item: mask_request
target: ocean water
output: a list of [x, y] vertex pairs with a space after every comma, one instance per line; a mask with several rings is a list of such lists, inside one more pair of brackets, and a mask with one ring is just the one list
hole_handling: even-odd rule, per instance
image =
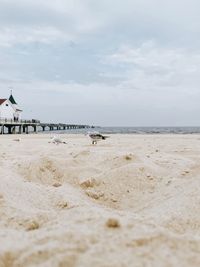
[[[74, 129], [62, 131], [55, 131], [53, 132], [61, 134], [63, 133], [76, 134], [78, 133], [83, 134], [88, 132], [97, 131], [104, 134], [200, 134], [200, 127], [95, 127], [97, 128], [83, 129]], [[45, 132], [48, 133], [50, 132]]]

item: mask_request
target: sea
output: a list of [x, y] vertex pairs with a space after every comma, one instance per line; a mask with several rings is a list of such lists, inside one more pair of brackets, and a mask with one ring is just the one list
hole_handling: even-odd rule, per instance
[[[96, 131], [101, 133], [104, 134], [200, 134], [200, 126], [198, 127], [98, 127], [83, 129], [72, 129], [56, 131], [51, 131], [52, 134], [52, 132], [62, 134], [67, 134], [65, 133], [74, 134], [84, 134], [88, 132], [92, 132]], [[48, 133], [50, 132], [45, 132]]]

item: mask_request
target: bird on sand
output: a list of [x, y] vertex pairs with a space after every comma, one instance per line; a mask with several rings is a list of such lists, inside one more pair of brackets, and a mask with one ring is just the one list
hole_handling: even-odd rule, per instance
[[54, 135], [51, 139], [51, 143], [53, 143], [57, 145], [60, 144], [66, 144], [66, 142], [63, 142], [59, 137], [55, 136]]
[[88, 136], [92, 139], [92, 144], [97, 144], [97, 141], [104, 140], [105, 140], [110, 136], [105, 136], [100, 133], [95, 131], [96, 132], [88, 132]]

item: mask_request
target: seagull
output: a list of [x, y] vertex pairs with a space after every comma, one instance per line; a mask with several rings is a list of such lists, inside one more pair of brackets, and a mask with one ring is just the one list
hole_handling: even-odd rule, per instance
[[13, 139], [13, 141], [20, 142], [22, 140], [19, 138], [15, 139]]
[[107, 136], [105, 136], [101, 134], [100, 133], [95, 131], [96, 132], [88, 132], [88, 136], [92, 139], [92, 144], [97, 144], [97, 141], [104, 140], [105, 140], [109, 137]]
[[62, 143], [65, 144], [67, 143], [65, 142], [63, 142], [59, 137], [55, 136], [50, 138], [53, 140], [51, 142], [57, 145]]

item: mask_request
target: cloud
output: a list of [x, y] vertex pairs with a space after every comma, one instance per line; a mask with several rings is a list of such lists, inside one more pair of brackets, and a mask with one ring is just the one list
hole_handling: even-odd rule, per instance
[[76, 5], [73, 0], [65, 1], [61, 0], [55, 1], [43, 1], [35, 0], [26, 1], [22, 0], [16, 1], [12, 0], [4, 1], [4, 0], [0, 2], [0, 46], [13, 46], [17, 44], [23, 43], [23, 44], [36, 42], [41, 43], [46, 43], [48, 44], [58, 42], [74, 41], [84, 34], [89, 34], [102, 25], [101, 20], [97, 20], [87, 7], [82, 1], [76, 1]]
[[21, 27], [19, 28], [15, 26], [16, 27], [7, 27], [0, 29], [1, 34], [0, 35], [0, 46], [10, 47], [15, 45], [18, 44], [41, 43], [46, 44], [51, 44], [51, 43], [56, 41], [57, 42], [70, 41], [72, 37], [73, 36], [68, 36], [57, 29], [52, 27], [35, 27], [29, 28], [25, 26], [26, 27]]
[[[83, 1], [79, 0], [56, 0], [41, 1], [39, 0], [17, 0], [2, 0], [0, 3], [0, 9], [1, 41], [5, 34], [5, 43], [13, 45], [19, 41], [20, 43], [29, 41], [40, 41], [40, 37], [44, 34], [44, 38], [41, 38], [41, 41], [55, 42], [57, 37], [58, 41], [71, 38], [73, 40], [85, 39], [86, 35], [93, 39], [93, 35], [100, 35], [100, 38], [108, 38], [120, 40], [120, 39], [135, 39], [136, 43], [152, 37], [166, 42], [179, 43], [187, 41], [194, 45], [194, 39], [199, 42], [197, 36], [199, 33], [199, 16], [198, 11], [200, 4], [197, 0], [186, 1], [188, 0], [165, 1], [155, 0], [148, 1], [144, 0], [126, 0], [122, 2], [121, 0], [104, 0], [100, 1], [86, 0]], [[62, 33], [63, 38], [60, 38]], [[11, 38], [12, 34], [15, 37]]]
[[199, 36], [200, 22], [198, 11], [200, 7], [200, 2], [196, 0], [170, 0], [165, 2], [158, 0], [104, 0], [100, 1], [88, 0], [51, 0], [47, 1], [35, 0], [1, 0], [0, 5], [0, 86], [1, 94], [7, 95], [11, 85], [17, 97], [24, 107], [24, 115], [28, 117], [33, 115], [46, 121], [51, 113], [51, 119], [65, 121], [65, 115], [67, 120], [71, 117], [79, 121], [88, 119], [88, 123], [107, 124], [141, 125], [150, 124], [180, 124], [187, 124], [198, 121], [199, 104], [200, 62]]
[[122, 46], [115, 52], [106, 56], [104, 60], [105, 64], [110, 64], [110, 67], [117, 66], [122, 68], [123, 65], [124, 85], [128, 84], [134, 88], [154, 90], [160, 90], [173, 88], [173, 90], [187, 90], [192, 88], [195, 89], [200, 81], [200, 51], [193, 51], [181, 48], [180, 49], [174, 48], [163, 47], [152, 41], [147, 41], [137, 47], [127, 46], [128, 45]]

